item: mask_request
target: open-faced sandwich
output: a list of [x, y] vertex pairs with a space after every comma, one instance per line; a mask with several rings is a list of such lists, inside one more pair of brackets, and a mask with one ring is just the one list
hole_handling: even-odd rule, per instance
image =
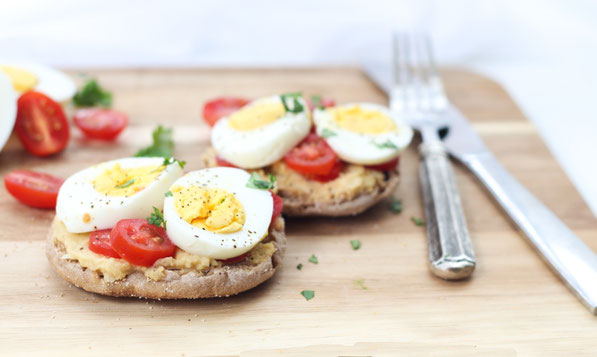
[[300, 94], [287, 94], [259, 99], [245, 105], [237, 111], [221, 118], [215, 123], [211, 135], [212, 147], [203, 155], [203, 162], [206, 167], [223, 166], [232, 166], [254, 171], [264, 178], [271, 174], [277, 178], [276, 189], [284, 203], [284, 213], [293, 216], [341, 216], [358, 214], [390, 195], [399, 183], [399, 154], [411, 141], [413, 133], [411, 128], [396, 118], [392, 117], [386, 107], [374, 104], [360, 103], [329, 107], [315, 107], [312, 116], [306, 102]]
[[227, 296], [252, 288], [272, 277], [281, 260], [286, 246], [283, 220], [280, 216], [282, 205], [280, 198], [268, 190], [270, 184], [240, 169], [222, 167], [194, 171], [183, 175], [182, 163], [176, 159], [152, 158], [126, 158], [107, 162], [82, 170], [66, 180], [60, 189], [57, 200], [56, 215], [48, 236], [47, 255], [50, 262], [63, 278], [75, 285], [89, 291], [111, 296], [131, 296], [160, 299], [197, 298]]

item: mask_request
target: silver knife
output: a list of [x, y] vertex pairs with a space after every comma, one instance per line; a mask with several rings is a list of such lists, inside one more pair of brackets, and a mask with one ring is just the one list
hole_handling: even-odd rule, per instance
[[[464, 116], [455, 107], [449, 109], [450, 123], [448, 134], [443, 140], [446, 148], [452, 157], [456, 158], [475, 174], [511, 218], [525, 234], [530, 242], [553, 270], [592, 313], [597, 315], [597, 256], [552, 212], [511, 175], [497, 160], [484, 144], [480, 137], [474, 130]], [[379, 65], [365, 67], [365, 71], [380, 88], [389, 94], [391, 86], [391, 70]]]

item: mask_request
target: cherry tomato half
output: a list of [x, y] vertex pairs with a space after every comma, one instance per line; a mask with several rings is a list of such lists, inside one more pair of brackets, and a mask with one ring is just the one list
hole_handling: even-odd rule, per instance
[[382, 171], [389, 171], [394, 170], [397, 166], [399, 162], [399, 157], [397, 157], [397, 158], [384, 163], [379, 164], [375, 165], [367, 165], [366, 168]]
[[227, 167], [231, 167], [235, 168], [238, 167], [229, 162], [217, 156], [216, 157], [216, 162], [218, 166]]
[[283, 207], [283, 201], [280, 196], [270, 191], [272, 195], [273, 201], [273, 211], [271, 220], [270, 225], [275, 221], [282, 211]]
[[249, 253], [250, 252], [247, 252], [238, 256], [234, 257], [228, 259], [220, 260], [219, 261], [224, 264], [232, 264], [241, 261], [245, 259]]
[[174, 255], [176, 248], [167, 235], [166, 231], [162, 228], [149, 223], [146, 219], [123, 219], [118, 222], [112, 230], [110, 236], [110, 241], [112, 247], [120, 257], [133, 264], [148, 267], [153, 265], [156, 260]]
[[61, 178], [55, 177], [47, 174], [26, 170], [15, 170], [4, 176], [5, 186], [8, 192], [19, 201], [30, 206], [40, 208], [55, 208], [58, 192], [63, 182]]
[[331, 181], [337, 178], [340, 174], [342, 170], [343, 166], [342, 160], [337, 159], [329, 173], [322, 175], [308, 174], [304, 175], [310, 179], [321, 182], [326, 182]]
[[284, 159], [286, 164], [292, 169], [300, 173], [304, 174], [325, 175], [329, 174], [337, 163], [338, 157], [325, 141], [325, 140], [314, 133], [309, 133], [307, 137], [285, 155]]
[[203, 118], [210, 126], [214, 126], [217, 121], [221, 118], [229, 115], [233, 113], [244, 106], [250, 102], [246, 98], [232, 97], [220, 97], [206, 102], [203, 108], [202, 114]]
[[79, 109], [74, 116], [74, 121], [76, 125], [87, 137], [107, 141], [114, 140], [128, 124], [128, 116], [121, 112], [109, 109], [99, 108]]
[[42, 157], [48, 156], [62, 151], [66, 146], [70, 137], [69, 126], [62, 108], [59, 104], [47, 96], [38, 92], [30, 91], [23, 94], [18, 100], [17, 106], [18, 108], [15, 129], [18, 137], [28, 151], [34, 155]]
[[110, 257], [117, 258], [121, 258], [112, 247], [110, 241], [110, 236], [112, 229], [104, 229], [102, 230], [97, 230], [91, 233], [89, 239], [89, 249], [94, 252], [98, 254]]

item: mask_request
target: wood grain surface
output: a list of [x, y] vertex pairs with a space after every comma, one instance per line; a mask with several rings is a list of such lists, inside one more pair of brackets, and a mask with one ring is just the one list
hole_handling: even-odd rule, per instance
[[[384, 203], [357, 217], [337, 219], [287, 219], [288, 248], [283, 267], [269, 283], [236, 297], [195, 301], [155, 301], [110, 298], [87, 293], [66, 283], [53, 272], [44, 255], [44, 241], [54, 212], [22, 206], [0, 187], [0, 355], [184, 355], [249, 356], [284, 355], [393, 355], [397, 353], [423, 355], [559, 356], [564, 355], [597, 355], [597, 321], [557, 279], [475, 179], [460, 166], [454, 167], [479, 264], [472, 278], [462, 282], [446, 282], [431, 275], [427, 268], [425, 229], [411, 223], [411, 216], [422, 217], [421, 200], [416, 172], [418, 158], [413, 145], [401, 158], [402, 183], [395, 196], [403, 201], [404, 212], [393, 215]], [[335, 98], [340, 103], [355, 101], [386, 102], [385, 96], [356, 68], [323, 68], [319, 69], [152, 69], [136, 70], [124, 69], [87, 71], [115, 93], [114, 107], [130, 114], [130, 126], [114, 144], [85, 141], [75, 128], [68, 150], [58, 156], [42, 159], [28, 155], [13, 136], [0, 155], [0, 175], [16, 168], [29, 168], [65, 177], [94, 163], [133, 154], [138, 148], [149, 143], [151, 130], [159, 123], [175, 128], [176, 155], [188, 161], [189, 168], [198, 168], [200, 155], [208, 143], [209, 131], [200, 118], [200, 108], [205, 100], [220, 95], [240, 95], [252, 98], [280, 92], [302, 90], [306, 94], [321, 94]], [[544, 202], [592, 248], [597, 251], [597, 222], [533, 127], [501, 87], [485, 77], [452, 68], [444, 72], [449, 97], [466, 114], [505, 167]], [[315, 290], [315, 298], [307, 302], [299, 293], [305, 289]], [[349, 240], [360, 239], [363, 247], [354, 252]], [[320, 259], [317, 265], [306, 262], [313, 252]], [[80, 81], [77, 70], [69, 72]], [[296, 270], [296, 264], [303, 263], [303, 270]]]

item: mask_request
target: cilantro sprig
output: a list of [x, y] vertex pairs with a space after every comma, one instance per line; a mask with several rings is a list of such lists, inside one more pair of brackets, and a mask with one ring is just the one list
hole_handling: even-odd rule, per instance
[[325, 127], [322, 131], [320, 136], [324, 138], [327, 138], [338, 135], [337, 134], [337, 133], [330, 129], [326, 128]]
[[164, 160], [162, 164], [163, 166], [167, 166], [176, 163], [183, 169], [186, 164], [186, 161], [177, 159], [173, 157], [166, 157], [168, 158], [164, 158]]
[[398, 149], [398, 148], [394, 143], [389, 140], [384, 141], [386, 142], [380, 143], [374, 142], [374, 145], [379, 148], [381, 149], [386, 148], [394, 149]]
[[136, 179], [134, 178], [132, 178], [119, 185], [116, 185], [115, 188], [126, 188], [130, 186], [134, 183]]
[[301, 290], [301, 295], [308, 301], [314, 298], [315, 294], [316, 293], [312, 290], [303, 290], [302, 292]]
[[275, 185], [276, 177], [273, 175], [269, 174], [268, 177], [269, 181], [263, 180], [262, 180], [260, 175], [255, 172], [253, 172], [250, 177], [248, 182], [247, 183], [246, 187], [260, 189], [273, 189]]
[[171, 158], [173, 155], [174, 146], [174, 142], [172, 138], [173, 128], [165, 128], [160, 125], [152, 132], [152, 144], [149, 146], [138, 151], [135, 155], [137, 157], [158, 157]]
[[361, 247], [361, 243], [360, 240], [351, 240], [350, 243], [353, 249], [353, 250], [357, 250]]
[[312, 254], [312, 256], [307, 260], [310, 262], [314, 264], [318, 264], [318, 258], [314, 255], [316, 254]]
[[165, 193], [165, 197], [172, 197], [173, 195], [174, 194], [170, 191], [168, 191]]
[[154, 212], [147, 219], [149, 223], [154, 225], [158, 227], [162, 227], [166, 230], [166, 221], [164, 218], [163, 214], [159, 208], [153, 207]]
[[96, 79], [89, 79], [80, 90], [76, 92], [72, 99], [73, 103], [76, 107], [90, 107], [99, 105], [105, 107], [111, 107], [112, 101], [112, 94], [104, 89], [100, 86]]
[[[296, 92], [294, 93], [288, 93], [280, 95], [281, 100], [286, 112], [295, 113], [299, 113], [304, 111], [304, 106], [299, 102], [298, 98], [302, 96], [302, 92]], [[292, 107], [289, 106], [288, 101], [292, 102]]]

